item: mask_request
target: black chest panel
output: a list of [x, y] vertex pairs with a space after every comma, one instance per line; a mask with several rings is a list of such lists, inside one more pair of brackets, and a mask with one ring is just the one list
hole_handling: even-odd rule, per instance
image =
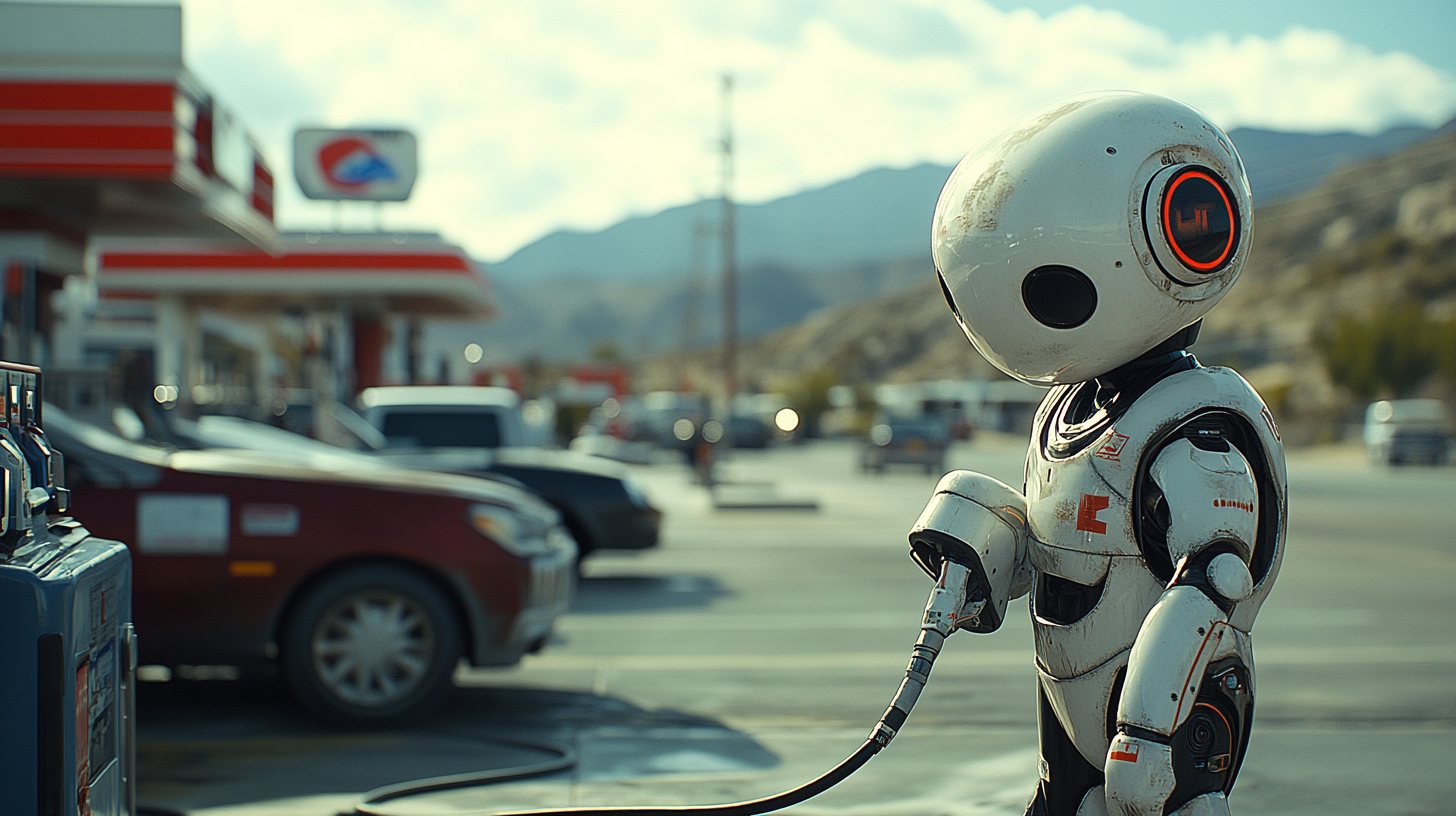
[[1039, 573], [1037, 578], [1033, 600], [1035, 615], [1055, 625], [1070, 626], [1080, 620], [1092, 611], [1101, 599], [1105, 588], [1106, 578], [1093, 585], [1088, 585], [1046, 573]]

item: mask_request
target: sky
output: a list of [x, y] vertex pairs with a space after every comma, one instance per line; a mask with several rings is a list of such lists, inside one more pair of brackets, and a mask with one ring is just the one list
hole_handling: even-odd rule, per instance
[[[992, 0], [196, 0], [184, 0], [184, 53], [188, 67], [257, 137], [277, 177], [277, 220], [284, 229], [389, 229], [438, 231], [485, 262], [497, 261], [556, 229], [592, 230], [720, 193], [721, 76], [734, 76], [731, 107], [735, 152], [732, 192], [738, 202], [758, 202], [825, 185], [873, 168], [954, 163], [967, 151], [1032, 108], [1071, 93], [1127, 88], [1168, 95], [1199, 108], [1227, 129], [1244, 126], [1304, 132], [1352, 131], [1369, 134], [1399, 125], [1439, 126], [1456, 115], [1456, 2], [1449, 1], [1225, 0], [1176, 14], [1161, 0]], [[308, 202], [292, 180], [291, 138], [295, 128], [320, 127], [403, 127], [418, 135], [420, 176], [409, 202], [383, 204]]]

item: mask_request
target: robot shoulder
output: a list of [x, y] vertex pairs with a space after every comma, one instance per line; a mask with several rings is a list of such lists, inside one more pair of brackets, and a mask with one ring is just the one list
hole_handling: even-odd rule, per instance
[[1131, 495], [1135, 484], [1163, 445], [1200, 414], [1218, 413], [1231, 417], [1241, 430], [1237, 445], [1258, 472], [1266, 471], [1270, 482], [1277, 483], [1281, 502], [1286, 479], [1283, 448], [1272, 414], [1254, 389], [1234, 370], [1221, 367], [1196, 367], [1164, 378], [1139, 397], [1094, 446], [1094, 467], [1108, 484]]
[[1157, 487], [1163, 506], [1160, 511], [1166, 515], [1165, 541], [1170, 560], [1175, 564], [1216, 544], [1230, 548], [1246, 562], [1251, 559], [1257, 537], [1259, 505], [1257, 489], [1252, 469], [1239, 450], [1220, 438], [1199, 439], [1177, 438], [1162, 448], [1149, 468], [1149, 476]]
[[[1180, 502], [1192, 512], [1194, 503], [1207, 499], [1207, 513], [1240, 512], [1237, 507], [1214, 507], [1215, 495], [1198, 497], [1188, 486], [1196, 482], [1190, 450], [1206, 442], [1209, 448], [1224, 442], [1242, 458], [1242, 465], [1232, 464], [1230, 470], [1247, 469], [1254, 482], [1255, 513], [1243, 513], [1255, 525], [1249, 551], [1239, 556], [1246, 561], [1253, 585], [1252, 594], [1235, 608], [1229, 624], [1247, 631], [1278, 573], [1284, 551], [1287, 510], [1287, 485], [1283, 447], [1271, 414], [1254, 389], [1232, 369], [1215, 367], [1195, 369], [1170, 376], [1143, 395], [1120, 421], [1139, 439], [1138, 448], [1121, 463], [1099, 461], [1096, 466], [1118, 465], [1118, 476], [1129, 487], [1137, 546], [1151, 572], [1164, 584], [1172, 580], [1178, 560], [1175, 553], [1194, 545], [1196, 523], [1190, 524], [1182, 544], [1168, 538], [1174, 502]], [[1180, 496], [1166, 497], [1151, 471], [1170, 449], [1164, 478]], [[1209, 519], [1209, 531], [1219, 529], [1217, 520]], [[1222, 499], [1243, 502], [1241, 498], [1229, 496]], [[1181, 451], [1183, 462], [1173, 465]], [[1249, 536], [1246, 526], [1240, 535]]]

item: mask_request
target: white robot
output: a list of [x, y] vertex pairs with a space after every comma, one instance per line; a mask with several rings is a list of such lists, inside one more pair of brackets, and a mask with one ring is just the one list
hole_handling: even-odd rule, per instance
[[1051, 387], [1035, 416], [1022, 492], [969, 470], [946, 474], [910, 535], [912, 555], [933, 576], [947, 559], [969, 571], [969, 588], [955, 627], [981, 633], [999, 628], [1009, 600], [1030, 593], [1039, 689], [1040, 779], [1028, 816], [1227, 814], [1229, 793], [1247, 748], [1255, 696], [1251, 626], [1278, 573], [1285, 543], [1286, 483], [1283, 449], [1273, 418], [1255, 391], [1234, 370], [1203, 366], [1188, 352], [1203, 317], [1232, 286], [1251, 248], [1252, 206], [1245, 170], [1227, 135], [1197, 111], [1167, 98], [1120, 91], [1070, 98], [1029, 116], [962, 159], [945, 185], [934, 215], [933, 255], [946, 298], [971, 343], [994, 365], [1022, 382]]

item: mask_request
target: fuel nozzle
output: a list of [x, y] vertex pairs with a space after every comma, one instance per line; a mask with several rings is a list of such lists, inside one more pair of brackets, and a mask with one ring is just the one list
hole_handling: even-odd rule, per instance
[[[975, 601], [968, 604], [967, 594], [971, 571], [970, 567], [954, 559], [946, 558], [941, 562], [939, 574], [928, 599], [922, 624], [922, 633], [931, 632], [939, 634], [937, 646], [957, 628], [959, 622], [978, 613], [985, 601]], [[926, 639], [923, 633], [922, 642]]]
[[927, 682], [931, 670], [945, 640], [957, 627], [957, 622], [967, 616], [966, 599], [970, 568], [948, 557], [941, 561], [939, 574], [927, 601], [920, 634], [907, 667], [904, 680], [886, 712], [872, 732], [871, 740], [882, 748], [890, 742], [903, 725]]

